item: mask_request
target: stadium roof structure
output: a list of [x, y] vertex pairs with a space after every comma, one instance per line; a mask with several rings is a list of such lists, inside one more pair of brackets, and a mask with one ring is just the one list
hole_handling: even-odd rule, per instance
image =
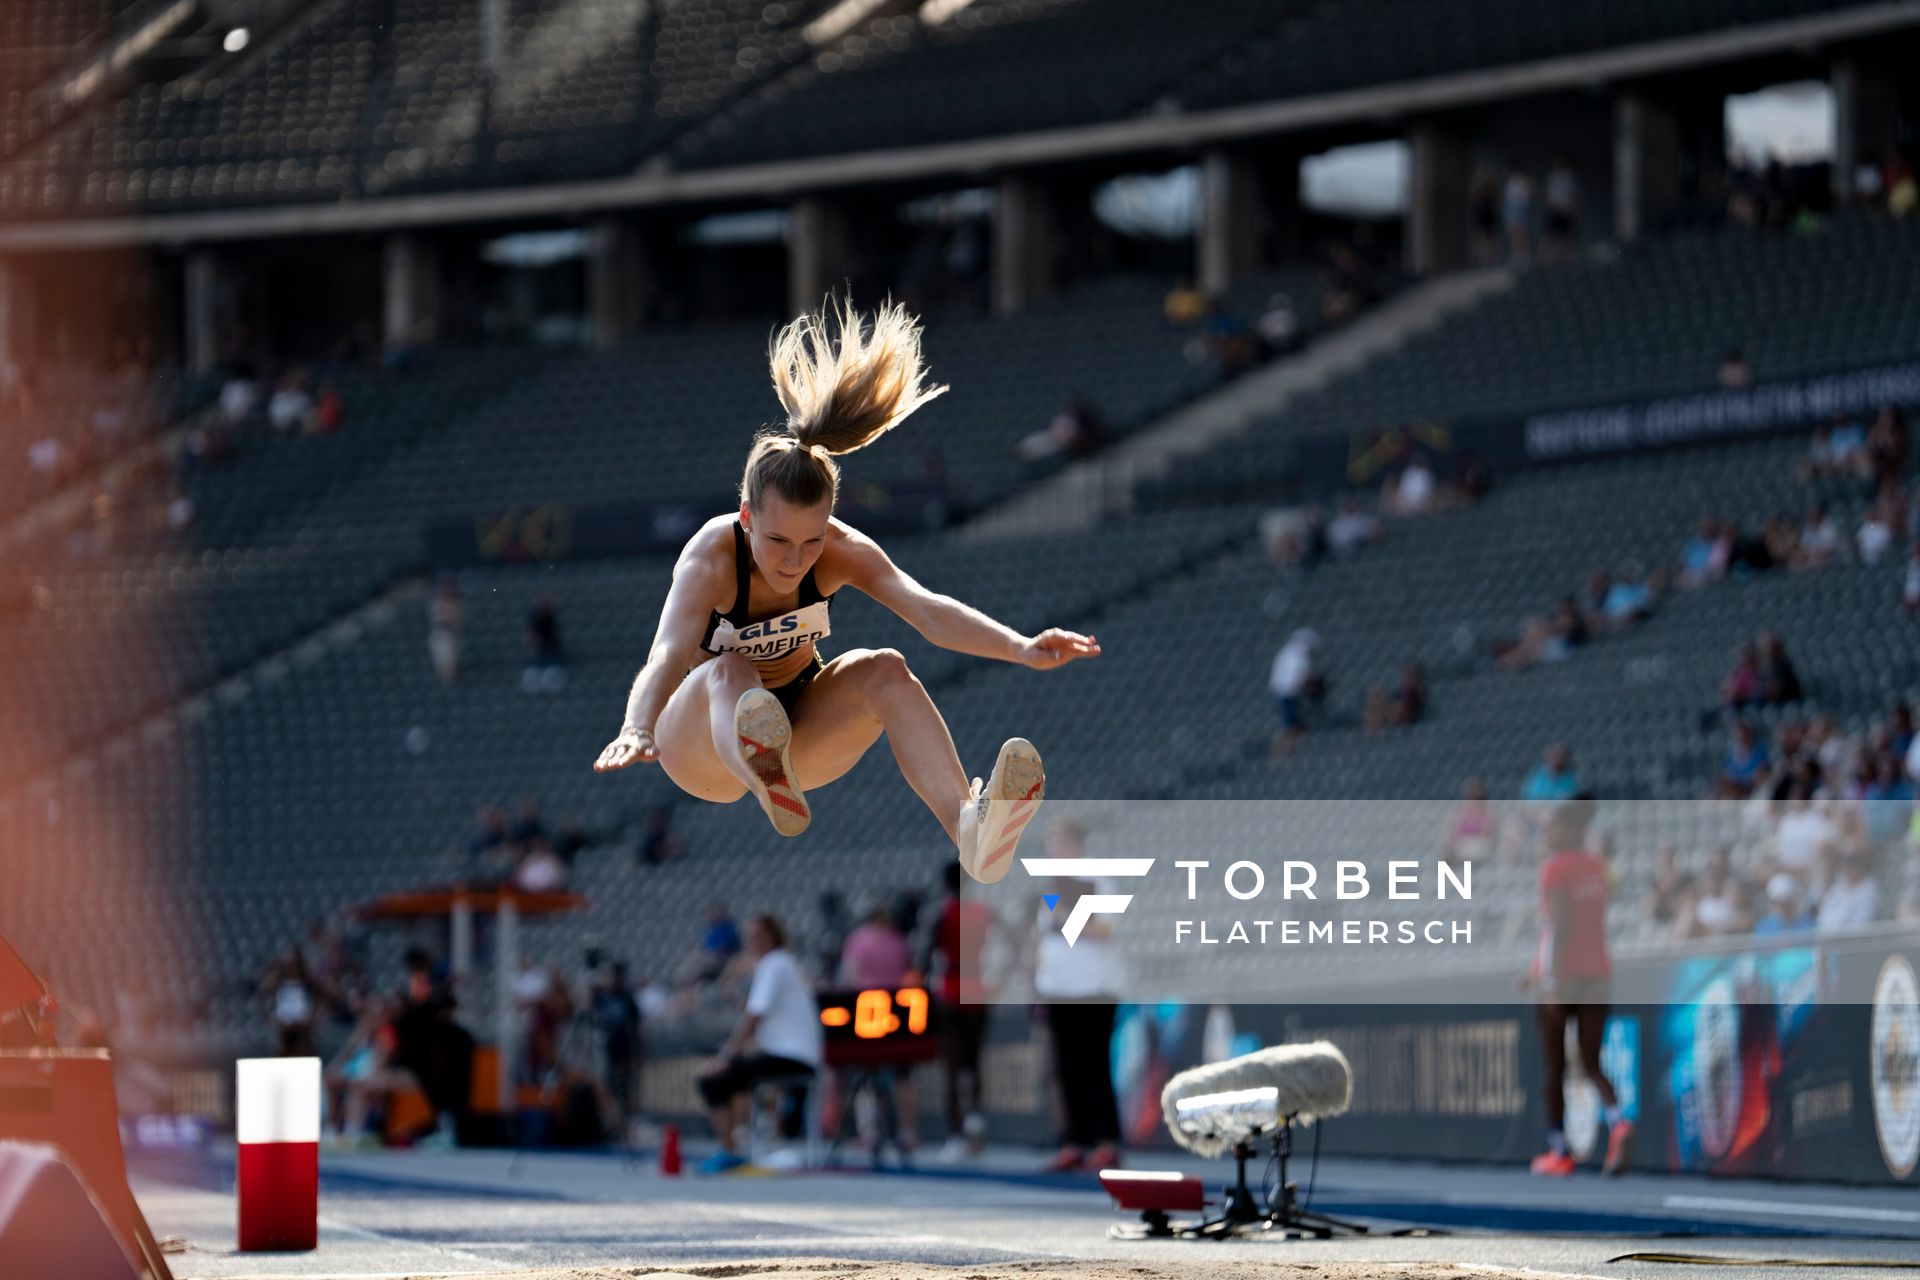
[[[631, 172], [580, 180], [376, 195], [343, 190], [338, 199], [260, 207], [213, 207], [190, 211], [77, 216], [71, 209], [43, 219], [0, 216], [0, 251], [68, 250], [379, 231], [550, 218], [573, 218], [648, 207], [766, 201], [802, 193], [886, 183], [930, 182], [1071, 161], [1190, 153], [1194, 149], [1286, 134], [1385, 125], [1429, 113], [1542, 94], [1575, 91], [1861, 40], [1920, 25], [1920, 0], [1885, 0], [1623, 45], [1409, 79], [1197, 110], [1162, 110], [1126, 118], [986, 136], [707, 167], [676, 168], [666, 151], [655, 150]], [[681, 147], [697, 165], [698, 143], [689, 140]]]

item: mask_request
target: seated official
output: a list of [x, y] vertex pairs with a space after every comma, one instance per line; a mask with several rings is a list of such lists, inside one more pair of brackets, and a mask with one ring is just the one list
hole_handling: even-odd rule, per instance
[[[704, 1172], [724, 1172], [745, 1163], [735, 1131], [744, 1126], [747, 1094], [761, 1079], [814, 1074], [823, 1062], [823, 1039], [818, 1003], [797, 962], [786, 948], [786, 932], [774, 917], [762, 913], [748, 921], [746, 947], [756, 961], [744, 1013], [731, 1035], [698, 1081], [721, 1150], [703, 1165]], [[755, 1052], [745, 1052], [749, 1039], [756, 1043]]]

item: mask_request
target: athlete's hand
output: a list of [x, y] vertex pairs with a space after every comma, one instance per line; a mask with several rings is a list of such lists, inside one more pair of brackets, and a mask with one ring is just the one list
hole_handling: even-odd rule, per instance
[[658, 761], [659, 751], [652, 733], [646, 730], [623, 730], [620, 735], [603, 750], [593, 767], [596, 772], [607, 772], [624, 768], [635, 763], [654, 763]]
[[1096, 638], [1058, 628], [1050, 628], [1027, 641], [1019, 657], [1021, 664], [1037, 670], [1048, 670], [1056, 668], [1076, 659], [1098, 656], [1101, 650]]

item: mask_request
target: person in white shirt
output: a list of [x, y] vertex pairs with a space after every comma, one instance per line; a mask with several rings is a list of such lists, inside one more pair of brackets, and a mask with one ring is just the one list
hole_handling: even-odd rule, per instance
[[1277, 654], [1270, 671], [1269, 687], [1280, 727], [1272, 739], [1270, 758], [1277, 759], [1290, 755], [1306, 728], [1304, 705], [1314, 673], [1313, 656], [1319, 645], [1319, 636], [1310, 626], [1297, 629]]
[[1868, 854], [1853, 851], [1841, 859], [1839, 875], [1822, 896], [1816, 920], [1817, 931], [1823, 934], [1866, 927], [1880, 918], [1878, 882], [1870, 873]]
[[1842, 536], [1823, 506], [1815, 506], [1810, 512], [1801, 534], [1796, 562], [1796, 568], [1818, 568], [1827, 566], [1839, 558], [1844, 546]]
[[301, 374], [294, 372], [284, 378], [269, 401], [267, 412], [270, 424], [275, 430], [284, 433], [302, 427], [313, 408], [313, 400], [305, 388]]
[[[764, 913], [748, 921], [745, 942], [756, 961], [745, 1009], [734, 1030], [697, 1082], [722, 1150], [703, 1165], [705, 1172], [724, 1172], [745, 1163], [736, 1148], [735, 1129], [744, 1119], [744, 1105], [748, 1092], [762, 1079], [816, 1074], [824, 1060], [824, 1045], [818, 1004], [811, 987], [786, 946], [786, 934], [779, 920]], [[755, 1042], [755, 1052], [747, 1053], [748, 1041]]]
[[[1047, 1172], [1117, 1168], [1121, 1131], [1110, 1066], [1117, 1000], [1125, 984], [1122, 955], [1113, 941], [1111, 922], [1098, 915], [1087, 921], [1075, 944], [1068, 945], [1061, 926], [1082, 894], [1114, 893], [1119, 886], [1104, 878], [1057, 877], [1049, 885], [1055, 904], [1037, 903], [1037, 948], [1034, 987], [1046, 1013], [1055, 1079], [1065, 1107], [1061, 1149], [1045, 1167]], [[1077, 859], [1085, 856], [1086, 831], [1078, 821], [1064, 818], [1050, 829], [1045, 846], [1049, 858]]]
[[1827, 814], [1807, 795], [1804, 786], [1796, 786], [1789, 797], [1787, 811], [1780, 817], [1776, 833], [1776, 855], [1779, 868], [1805, 875], [1810, 875], [1818, 863], [1823, 847], [1838, 834]]

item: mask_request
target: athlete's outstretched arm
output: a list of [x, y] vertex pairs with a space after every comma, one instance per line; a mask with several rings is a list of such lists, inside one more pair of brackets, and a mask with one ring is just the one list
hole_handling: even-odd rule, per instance
[[1101, 651], [1095, 638], [1053, 627], [1033, 637], [1026, 637], [956, 599], [930, 591], [896, 566], [878, 544], [851, 529], [844, 552], [849, 572], [847, 581], [898, 615], [931, 643], [945, 649], [1046, 670], [1081, 657], [1097, 656]]
[[593, 767], [600, 772], [622, 768], [636, 762], [653, 763], [659, 758], [653, 734], [655, 723], [687, 671], [696, 661], [708, 611], [712, 608], [720, 585], [710, 564], [687, 551], [678, 563], [649, 654], [630, 691], [622, 726], [616, 739], [603, 750]]

